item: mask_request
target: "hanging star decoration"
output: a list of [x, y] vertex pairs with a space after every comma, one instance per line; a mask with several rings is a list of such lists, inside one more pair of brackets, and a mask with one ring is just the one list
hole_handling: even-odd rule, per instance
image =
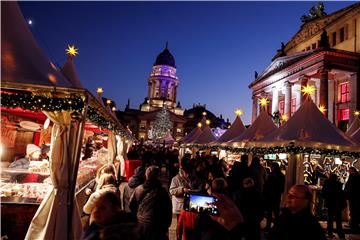
[[359, 117], [360, 115], [360, 111], [356, 110], [354, 112], [354, 116], [357, 117]]
[[269, 102], [268, 98], [262, 97], [264, 98], [260, 98], [259, 100], [259, 104], [263, 107], [267, 106], [269, 103]]
[[78, 54], [78, 50], [79, 49], [75, 48], [74, 44], [70, 46], [69, 44], [68, 47], [66, 50], [66, 54], [72, 57], [77, 55]]
[[240, 116], [239, 117], [243, 115], [243, 111], [241, 109], [237, 108], [234, 112], [236, 116]]
[[305, 85], [307, 86], [303, 86], [301, 92], [303, 92], [303, 96], [304, 95], [308, 94], [309, 95], [313, 93], [316, 89], [314, 86], [310, 85]]
[[318, 108], [321, 113], [323, 113], [327, 111], [327, 110], [324, 105], [320, 105]]
[[284, 114], [281, 116], [281, 120], [285, 122], [288, 120], [288, 116], [285, 114]]

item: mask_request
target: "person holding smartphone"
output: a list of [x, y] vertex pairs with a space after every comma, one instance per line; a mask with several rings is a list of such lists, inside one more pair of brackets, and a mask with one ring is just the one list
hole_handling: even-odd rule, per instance
[[176, 176], [172, 178], [171, 183], [169, 190], [170, 193], [172, 197], [172, 205], [173, 213], [177, 215], [177, 220], [179, 217], [181, 209], [183, 209], [184, 199], [184, 194], [189, 192], [191, 190], [192, 186], [190, 175], [192, 171], [191, 165], [184, 161], [180, 169], [179, 167], [179, 172]]

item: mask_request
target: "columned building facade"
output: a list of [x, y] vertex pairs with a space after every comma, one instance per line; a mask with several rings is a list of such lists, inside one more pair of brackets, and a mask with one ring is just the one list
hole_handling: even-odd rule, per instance
[[252, 90], [253, 105], [252, 110], [252, 121], [254, 121], [259, 113], [258, 99], [265, 96], [271, 101], [268, 110], [271, 114], [276, 112], [289, 117], [300, 107], [304, 99], [301, 90], [303, 86], [310, 85], [314, 86], [316, 90], [311, 96], [316, 105], [322, 106], [326, 109], [324, 113], [328, 119], [341, 129], [345, 131], [349, 124], [354, 118], [353, 112], [360, 109], [360, 2], [331, 14], [319, 16], [305, 22], [291, 40], [287, 42], [273, 59], [273, 61], [249, 86]]

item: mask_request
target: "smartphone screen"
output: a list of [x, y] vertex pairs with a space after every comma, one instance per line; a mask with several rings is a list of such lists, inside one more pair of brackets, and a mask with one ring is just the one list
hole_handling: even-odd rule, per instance
[[219, 212], [216, 206], [211, 204], [217, 201], [217, 198], [214, 197], [209, 195], [200, 194], [188, 193], [189, 194], [185, 194], [184, 205], [184, 209], [187, 211], [200, 212], [204, 212], [208, 213], [212, 215], [217, 215], [220, 213]]

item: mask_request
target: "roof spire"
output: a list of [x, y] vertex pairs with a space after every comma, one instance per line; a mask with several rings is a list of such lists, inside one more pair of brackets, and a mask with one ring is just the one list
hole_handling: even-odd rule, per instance
[[168, 49], [168, 41], [166, 41], [166, 49]]

